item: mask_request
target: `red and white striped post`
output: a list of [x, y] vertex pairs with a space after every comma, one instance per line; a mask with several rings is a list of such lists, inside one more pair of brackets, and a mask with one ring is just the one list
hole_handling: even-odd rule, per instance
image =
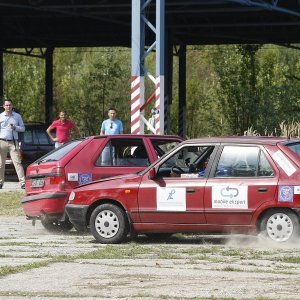
[[140, 134], [140, 104], [141, 100], [140, 85], [140, 76], [131, 76], [131, 133], [134, 134]]
[[159, 75], [156, 79], [156, 87], [155, 94], [156, 98], [155, 107], [157, 112], [155, 116], [155, 126], [156, 134], [160, 134], [161, 133], [160, 126], [160, 105], [161, 101], [160, 96], [160, 77]]

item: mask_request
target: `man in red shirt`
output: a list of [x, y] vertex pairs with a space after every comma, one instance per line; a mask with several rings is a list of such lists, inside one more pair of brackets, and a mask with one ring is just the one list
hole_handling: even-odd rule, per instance
[[[77, 135], [78, 133], [78, 129], [74, 123], [70, 120], [66, 118], [66, 112], [62, 110], [59, 114], [59, 119], [54, 121], [53, 122], [47, 129], [46, 131], [52, 140], [55, 141], [55, 148], [56, 148], [67, 142], [70, 138], [71, 134], [70, 134], [73, 129]], [[56, 137], [53, 136], [51, 132], [52, 130], [56, 130]]]

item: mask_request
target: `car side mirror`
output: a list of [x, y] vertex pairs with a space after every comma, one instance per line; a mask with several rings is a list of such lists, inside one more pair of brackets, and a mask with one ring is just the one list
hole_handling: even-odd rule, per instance
[[150, 179], [154, 179], [156, 175], [156, 171], [155, 168], [153, 168], [149, 170], [148, 177]]

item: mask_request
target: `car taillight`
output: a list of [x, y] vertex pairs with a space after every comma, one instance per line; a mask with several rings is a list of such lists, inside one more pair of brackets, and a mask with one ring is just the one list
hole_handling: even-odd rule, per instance
[[65, 188], [65, 173], [64, 168], [57, 167], [57, 168], [52, 169], [51, 174], [50, 178], [49, 176], [51, 186], [52, 185], [59, 185], [60, 190], [64, 190]]

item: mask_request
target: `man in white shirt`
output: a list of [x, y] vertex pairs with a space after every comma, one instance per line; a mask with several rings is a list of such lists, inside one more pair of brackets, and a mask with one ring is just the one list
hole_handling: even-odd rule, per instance
[[5, 173], [5, 165], [7, 153], [9, 153], [17, 173], [21, 187], [21, 188], [25, 189], [25, 178], [24, 171], [23, 167], [21, 163], [19, 147], [18, 136], [18, 132], [25, 132], [25, 127], [22, 118], [19, 114], [13, 111], [13, 104], [11, 99], [5, 99], [3, 105], [4, 111], [0, 115], [0, 189], [2, 189], [4, 183]]

